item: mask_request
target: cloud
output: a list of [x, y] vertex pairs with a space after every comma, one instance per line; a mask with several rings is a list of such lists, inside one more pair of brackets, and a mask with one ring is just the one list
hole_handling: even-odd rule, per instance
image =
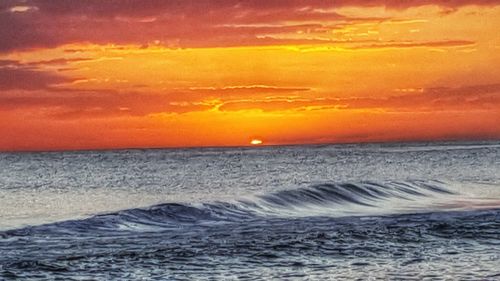
[[[48, 75], [44, 72], [36, 70], [29, 70], [34, 73], [29, 77], [25, 76], [12, 80], [10, 85], [0, 79], [6, 91], [0, 97], [0, 111], [26, 110], [26, 112], [42, 110], [44, 114], [53, 118], [66, 119], [91, 118], [98, 118], [118, 116], [144, 116], [157, 113], [183, 113], [188, 112], [210, 110], [220, 104], [220, 96], [228, 99], [265, 96], [272, 94], [290, 94], [310, 91], [312, 89], [301, 87], [284, 87], [264, 85], [243, 85], [220, 87], [196, 87], [175, 89], [155, 93], [140, 91], [123, 91], [108, 89], [83, 89], [67, 88], [61, 85], [54, 88], [52, 82], [64, 82], [68, 80], [47, 79]], [[31, 66], [22, 65], [15, 61], [0, 60], [0, 73], [3, 66], [15, 65], [19, 69], [32, 69]], [[45, 64], [46, 60], [34, 64]], [[14, 81], [19, 81], [14, 86]]]
[[[68, 1], [11, 0], [2, 2], [0, 10], [0, 53], [37, 48], [50, 48], [66, 44], [87, 42], [99, 44], [130, 44], [145, 45], [156, 42], [169, 47], [195, 47], [246, 46], [292, 44], [310, 44], [325, 43], [319, 38], [279, 38], [275, 35], [300, 32], [311, 33], [320, 33], [351, 24], [367, 22], [378, 22], [391, 19], [370, 17], [362, 18], [345, 16], [331, 10], [343, 6], [377, 6], [381, 5], [391, 8], [403, 9], [407, 7], [434, 4], [453, 8], [468, 4], [485, 5], [496, 5], [498, 1], [481, 0], [439, 1], [422, 0], [418, 1], [345, 0], [341, 1], [289, 1], [279, 0], [231, 1], [227, 0], [215, 1], [204, 0], [194, 1], [141, 1], [137, 0], [119, 1]], [[328, 25], [318, 24], [328, 21]]]
[[96, 59], [88, 58], [57, 58], [55, 59], [44, 60], [28, 62], [23, 65], [36, 66], [56, 65], [64, 65], [70, 63], [76, 62], [91, 61]]
[[[103, 2], [83, 1], [69, 2], [31, 1], [38, 8], [31, 12], [21, 13], [3, 12], [0, 21], [4, 30], [0, 30], [3, 38], [9, 38], [0, 44], [0, 51], [10, 51], [18, 49], [43, 48], [52, 47], [69, 43], [88, 42], [100, 44], [110, 43], [147, 45], [152, 42], [160, 42], [164, 45], [176, 47], [215, 47], [265, 45], [321, 43], [325, 40], [313, 39], [274, 38], [267, 35], [300, 32], [328, 32], [328, 30], [343, 27], [347, 23], [375, 21], [385, 20], [382, 18], [365, 17], [367, 18], [347, 17], [334, 12], [320, 11], [316, 10], [328, 6], [319, 2], [312, 6], [302, 3], [283, 3], [275, 5], [233, 1], [188, 1], [184, 2], [166, 1], [128, 1], [124, 4], [115, 1]], [[317, 21], [339, 21], [342, 25], [324, 26]]]
[[33, 111], [42, 110], [45, 115], [54, 118], [62, 119], [97, 118], [123, 116], [144, 116], [155, 113], [181, 113], [211, 109], [210, 105], [185, 101], [176, 101], [172, 99], [166, 94], [152, 94], [132, 92], [126, 92], [122, 93], [111, 90], [92, 90], [82, 91], [80, 90], [52, 89], [50, 90], [22, 92], [16, 91], [12, 91], [0, 96], [0, 111], [5, 111], [22, 110], [26, 112]]
[[221, 100], [220, 104], [217, 108], [222, 111], [257, 110], [269, 111], [284, 110], [295, 110], [297, 111], [308, 110], [342, 109], [346, 110], [369, 109], [382, 109], [388, 111], [415, 111], [468, 110], [498, 110], [500, 107], [500, 84], [488, 84], [484, 85], [474, 85], [459, 87], [446, 87], [421, 89], [415, 93], [375, 98], [356, 97], [346, 98], [318, 98], [296, 97], [270, 97], [263, 99], [243, 99]]
[[289, 94], [300, 93], [304, 92], [311, 91], [311, 88], [303, 87], [284, 87], [264, 85], [244, 85], [242, 86], [211, 87], [191, 87], [185, 90], [191, 92], [201, 94], [205, 96], [212, 96], [228, 98], [240, 98], [246, 96], [250, 96], [253, 98], [263, 97], [276, 94]]
[[464, 40], [447, 40], [443, 41], [418, 42], [394, 42], [378, 43], [366, 45], [362, 45], [347, 47], [350, 49], [372, 49], [393, 48], [403, 48], [426, 47], [432, 47], [436, 48], [445, 47], [457, 47], [470, 46], [476, 44], [474, 41]]
[[19, 63], [18, 61], [10, 60], [0, 60], [0, 90], [11, 90], [15, 89], [28, 90], [32, 90], [47, 89], [59, 83], [71, 82], [73, 80], [59, 74], [47, 71], [43, 71], [36, 67]]
[[[67, 14], [76, 15], [90, 15], [98, 17], [110, 17], [125, 16], [144, 17], [157, 15], [161, 12], [169, 11], [173, 13], [183, 12], [187, 14], [200, 14], [204, 12], [218, 10], [230, 11], [234, 10], [239, 11], [250, 11], [265, 15], [282, 11], [306, 11], [315, 9], [348, 6], [384, 6], [390, 8], [405, 8], [426, 5], [437, 5], [447, 7], [458, 7], [466, 5], [495, 5], [499, 2], [495, 0], [459, 0], [451, 1], [429, 0], [410, 0], [406, 1], [394, 0], [341, 0], [335, 1], [313, 0], [199, 0], [129, 0], [125, 1], [117, 0], [104, 1], [98, 0], [88, 0], [84, 1], [74, 0], [67, 1], [26, 0], [18, 1], [7, 1], [10, 5], [3, 5], [9, 7], [15, 6], [34, 7], [53, 15], [63, 15]], [[245, 17], [245, 14], [239, 17]]]
[[[47, 88], [42, 91], [26, 92], [12, 91], [0, 97], [0, 110], [6, 111], [23, 109], [27, 110], [46, 109], [49, 116], [60, 118], [96, 118], [118, 116], [144, 116], [156, 113], [181, 113], [214, 109], [220, 104], [220, 96], [229, 99], [241, 98], [246, 96], [254, 98], [271, 94], [287, 94], [310, 91], [310, 88], [294, 87], [283, 87], [260, 85], [249, 85], [245, 86], [209, 87], [200, 87], [172, 90], [162, 93], [128, 92], [122, 92], [114, 90], [100, 89], [91, 89], [83, 90], [59, 87], [55, 88]], [[40, 90], [41, 88], [33, 87], [25, 90]]]

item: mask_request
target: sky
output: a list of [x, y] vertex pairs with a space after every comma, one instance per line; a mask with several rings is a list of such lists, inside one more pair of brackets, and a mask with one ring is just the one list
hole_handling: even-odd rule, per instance
[[309, 1], [291, 0], [196, 0], [49, 1], [29, 0], [1, 0], [0, 8], [0, 151], [90, 149], [146, 147], [236, 146], [262, 143], [269, 144], [336, 143], [467, 139], [471, 140], [500, 139], [500, 1], [478, 0], [439, 1], [435, 0], [366, 0]]

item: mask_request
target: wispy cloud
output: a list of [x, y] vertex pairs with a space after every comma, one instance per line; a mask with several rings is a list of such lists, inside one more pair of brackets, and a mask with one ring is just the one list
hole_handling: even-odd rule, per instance
[[398, 112], [403, 111], [419, 111], [423, 112], [427, 111], [456, 110], [497, 110], [500, 106], [500, 84], [488, 84], [486, 85], [474, 85], [459, 87], [451, 87], [429, 88], [422, 89], [416, 93], [375, 98], [360, 97], [340, 98], [310, 98], [301, 96], [297, 97], [273, 97], [254, 99], [243, 99], [221, 100], [220, 104], [217, 108], [223, 111], [254, 110], [272, 111], [283, 110], [327, 110], [331, 109], [340, 110], [375, 109], [382, 109], [386, 111], [394, 111]]

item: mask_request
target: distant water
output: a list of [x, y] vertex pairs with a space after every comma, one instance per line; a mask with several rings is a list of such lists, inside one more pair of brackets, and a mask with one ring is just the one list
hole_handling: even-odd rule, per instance
[[239, 148], [170, 149], [31, 153], [0, 153], [0, 279], [121, 280], [238, 280], [242, 279], [391, 280], [500, 280], [500, 142], [442, 142], [438, 143], [409, 143]]

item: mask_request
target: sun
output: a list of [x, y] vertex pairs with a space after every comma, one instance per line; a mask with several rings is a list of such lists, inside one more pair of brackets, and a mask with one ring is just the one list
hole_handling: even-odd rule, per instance
[[251, 145], [259, 145], [263, 144], [262, 140], [258, 139], [252, 139], [250, 142]]

